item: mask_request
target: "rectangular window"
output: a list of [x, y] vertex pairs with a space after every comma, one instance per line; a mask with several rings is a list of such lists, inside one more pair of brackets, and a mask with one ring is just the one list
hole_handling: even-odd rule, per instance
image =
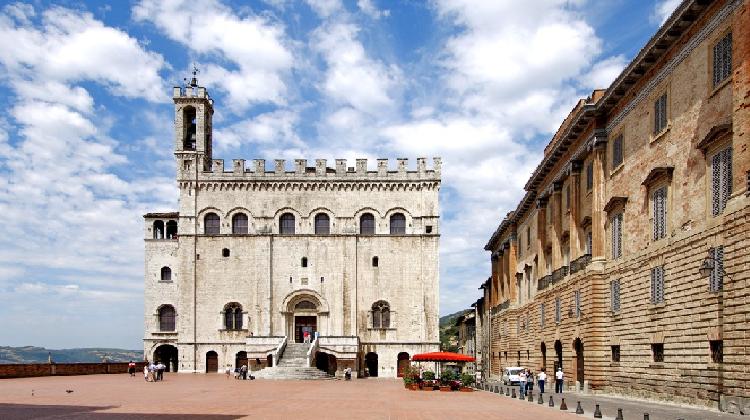
[[555, 322], [560, 324], [561, 320], [561, 301], [559, 297], [558, 296], [555, 300]]
[[592, 255], [592, 247], [593, 243], [592, 236], [592, 232], [588, 231], [586, 234], [585, 254], [590, 255]]
[[653, 209], [653, 237], [655, 241], [666, 237], [666, 231], [667, 195], [667, 187], [663, 186], [655, 190], [652, 195]]
[[571, 206], [571, 200], [570, 187], [569, 185], [565, 187], [566, 205], [566, 209], [569, 210], [570, 210]]
[[723, 340], [709, 340], [710, 347], [711, 357], [712, 362], [717, 363], [723, 363]]
[[667, 126], [667, 94], [663, 93], [655, 102], [654, 107], [654, 135], [661, 133]]
[[663, 343], [652, 343], [651, 346], [652, 347], [653, 359], [654, 362], [664, 362], [664, 347]]
[[527, 227], [527, 248], [530, 249], [531, 247], [531, 236], [530, 227]]
[[713, 52], [713, 87], [716, 87], [723, 81], [731, 75], [732, 67], [732, 34], [730, 32], [714, 45]]
[[657, 304], [664, 302], [664, 266], [659, 266], [651, 269], [651, 304]]
[[614, 139], [612, 147], [612, 169], [616, 169], [623, 161], [623, 137], [624, 136], [620, 135]]
[[717, 152], [711, 160], [712, 172], [712, 212], [714, 216], [720, 215], [724, 211], [727, 202], [732, 192], [732, 148], [730, 147]]
[[586, 168], [586, 183], [587, 191], [591, 191], [593, 187], [593, 163], [589, 162]]
[[545, 325], [545, 304], [543, 303], [541, 304], [540, 305], [540, 328], [542, 328], [543, 329]]
[[724, 273], [723, 264], [723, 259], [724, 253], [723, 246], [718, 246], [718, 247], [709, 249], [709, 256], [713, 265], [713, 269], [709, 277], [709, 292], [718, 292], [723, 290], [723, 277]]
[[528, 331], [530, 322], [530, 315], [528, 312], [526, 315], [526, 318], [524, 326], [525, 330]]
[[611, 248], [612, 260], [617, 259], [621, 257], [622, 253], [622, 232], [623, 214], [619, 213], [612, 217], [611, 222], [611, 233], [612, 239]]
[[575, 290], [574, 293], [575, 310], [575, 314], [576, 318], [580, 318], [581, 314], [581, 299], [580, 290]]
[[620, 312], [620, 280], [616, 279], [611, 281], [611, 308], [612, 312]]
[[612, 345], [611, 348], [611, 361], [617, 363], [621, 362], [620, 361], [620, 345]]

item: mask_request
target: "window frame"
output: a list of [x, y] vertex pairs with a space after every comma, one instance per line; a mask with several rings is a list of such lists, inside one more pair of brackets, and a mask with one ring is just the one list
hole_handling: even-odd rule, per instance
[[619, 313], [621, 309], [621, 279], [614, 279], [610, 281], [610, 308], [612, 313], [615, 314]]
[[611, 149], [611, 172], [613, 173], [617, 171], [619, 167], [624, 164], [624, 138], [623, 134], [619, 134], [613, 139]]
[[733, 192], [733, 156], [734, 152], [731, 142], [727, 142], [716, 148], [707, 156], [708, 170], [707, 172], [711, 175], [709, 179], [709, 198], [710, 213], [712, 217], [717, 217], [723, 215], [727, 204]]
[[659, 265], [651, 268], [650, 273], [650, 285], [651, 283], [650, 292], [650, 301], [652, 305], [657, 305], [665, 303], [665, 270], [663, 265]]
[[669, 206], [670, 189], [667, 183], [662, 182], [650, 189], [650, 209], [652, 213], [652, 238], [654, 241], [658, 241], [667, 237], [668, 229], [669, 228], [668, 217], [670, 213]]
[[390, 304], [384, 300], [380, 300], [373, 303], [371, 307], [372, 321], [372, 329], [391, 329], [391, 309]]
[[[732, 68], [734, 59], [732, 50], [734, 42], [732, 31], [730, 30], [722, 34], [720, 38], [713, 43], [711, 49], [711, 70], [712, 90], [716, 90], [724, 85], [729, 80], [732, 78]], [[717, 48], [721, 49], [724, 56], [720, 58], [717, 58]], [[721, 67], [721, 73], [717, 75], [717, 66]], [[726, 55], [728, 51], [728, 56]]]
[[709, 276], [709, 292], [714, 293], [718, 293], [723, 291], [724, 279], [724, 245], [719, 245], [709, 249], [709, 255], [713, 264], [713, 269]]
[[617, 344], [618, 345], [611, 345], [611, 362], [614, 363], [620, 363], [621, 361], [621, 345]]
[[560, 297], [556, 297], [555, 300], [555, 322], [556, 324], [560, 324], [562, 320], [562, 314], [561, 307], [562, 305]]
[[664, 343], [651, 343], [652, 359], [654, 363], [664, 363], [665, 353]]
[[[170, 267], [168, 266], [162, 266], [160, 270], [160, 282], [172, 282], [172, 271]], [[165, 277], [165, 273], [167, 274]]]
[[[159, 327], [160, 332], [176, 332], [176, 310], [172, 304], [166, 304], [159, 307], [157, 311], [157, 316]], [[172, 311], [170, 315], [164, 312], [168, 310]]]
[[[239, 331], [243, 330], [244, 323], [242, 305], [236, 302], [232, 302], [225, 305], [223, 312], [224, 320], [224, 329], [228, 331]], [[229, 323], [226, 321], [230, 321]]]
[[203, 218], [204, 226], [204, 235], [217, 235], [221, 234], [221, 217], [217, 213], [213, 212], [206, 213]]
[[[320, 212], [315, 215], [313, 223], [314, 225], [314, 233], [317, 235], [331, 235], [331, 219], [329, 215], [324, 212]], [[321, 224], [325, 218], [325, 224]]]
[[[359, 218], [359, 235], [376, 235], [376, 224], [375, 217], [371, 212], [366, 212], [361, 214]], [[372, 227], [366, 225], [365, 221], [372, 222]], [[369, 230], [371, 227], [371, 232], [364, 230]]]
[[[232, 215], [231, 225], [232, 223], [232, 234], [249, 234], [249, 217], [245, 214], [241, 212]], [[244, 222], [244, 231], [242, 231], [243, 226], [242, 225]]]
[[[389, 221], [389, 229], [390, 235], [406, 235], [407, 220], [405, 214], [400, 212], [390, 214]], [[397, 225], [403, 220], [403, 226]]]
[[667, 90], [665, 89], [658, 95], [653, 103], [653, 117], [652, 122], [653, 124], [652, 137], [657, 138], [669, 128], [669, 96]]
[[617, 260], [621, 258], [623, 254], [622, 250], [623, 238], [624, 208], [614, 213], [610, 219], [610, 255], [612, 260]]
[[[279, 235], [296, 235], [296, 217], [293, 213], [289, 212], [285, 212], [279, 216]], [[291, 217], [291, 224], [289, 223]]]

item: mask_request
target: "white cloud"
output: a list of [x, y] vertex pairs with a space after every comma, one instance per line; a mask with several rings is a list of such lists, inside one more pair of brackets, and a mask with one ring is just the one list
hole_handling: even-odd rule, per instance
[[390, 15], [390, 11], [388, 9], [380, 10], [374, 5], [372, 0], [358, 0], [357, 3], [358, 8], [365, 14], [369, 16], [374, 19], [379, 19], [382, 17], [386, 17]]
[[320, 17], [324, 18], [328, 17], [337, 12], [343, 9], [343, 5], [342, 5], [340, 0], [304, 0]]
[[400, 70], [395, 65], [387, 65], [368, 56], [362, 44], [357, 38], [359, 28], [353, 24], [337, 22], [325, 25], [319, 28], [313, 33], [312, 42], [313, 49], [322, 55], [327, 65], [322, 90], [335, 104], [349, 106], [359, 111], [374, 115], [384, 114], [395, 103], [391, 96], [400, 83], [402, 76]]
[[216, 57], [228, 61], [231, 65], [210, 64], [203, 70], [201, 84], [221, 89], [228, 95], [230, 107], [236, 112], [240, 112], [255, 104], [263, 103], [284, 104], [289, 93], [284, 79], [293, 65], [293, 57], [282, 25], [265, 16], [250, 14], [241, 17], [219, 1], [143, 0], [133, 7], [134, 20], [151, 22], [170, 38], [184, 45], [199, 56], [209, 60]]
[[224, 128], [219, 128], [215, 130], [216, 147], [219, 151], [238, 148], [244, 144], [253, 144], [268, 147], [304, 147], [296, 132], [296, 126], [298, 122], [298, 115], [294, 112], [282, 110], [261, 114], [251, 119], [241, 121]]
[[666, 22], [666, 21], [671, 15], [677, 7], [683, 0], [661, 0], [656, 3], [654, 11], [653, 20], [660, 25]]
[[582, 86], [591, 90], [596, 89], [605, 89], [609, 87], [612, 82], [616, 79], [628, 63], [628, 60], [622, 55], [612, 56], [594, 64], [590, 70], [580, 78]]

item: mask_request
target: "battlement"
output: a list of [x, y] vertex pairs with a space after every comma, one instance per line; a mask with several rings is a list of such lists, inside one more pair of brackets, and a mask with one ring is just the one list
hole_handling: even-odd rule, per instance
[[[200, 172], [200, 180], [309, 180], [313, 179], [340, 180], [397, 180], [401, 181], [416, 180], [440, 180], [441, 174], [441, 157], [434, 157], [432, 167], [428, 169], [427, 164], [427, 158], [416, 158], [416, 170], [409, 170], [408, 159], [404, 158], [399, 158], [394, 161], [387, 159], [377, 159], [376, 170], [368, 170], [368, 159], [355, 159], [355, 166], [348, 166], [348, 159], [335, 159], [335, 166], [329, 167], [327, 159], [315, 159], [315, 166], [308, 166], [308, 159], [295, 159], [292, 167], [287, 167], [287, 161], [283, 159], [274, 160], [273, 170], [266, 170], [266, 159], [253, 159], [249, 168], [244, 159], [233, 159], [231, 168], [226, 170], [223, 159], [213, 159], [210, 166], [210, 170]], [[181, 160], [180, 171], [178, 175], [178, 179], [187, 181], [195, 178], [193, 155], [182, 155]]]
[[173, 86], [173, 99], [188, 98], [202, 98], [207, 99], [212, 102], [212, 100], [209, 95], [206, 88], [201, 86], [194, 87], [190, 86], [183, 87], [177, 86]]

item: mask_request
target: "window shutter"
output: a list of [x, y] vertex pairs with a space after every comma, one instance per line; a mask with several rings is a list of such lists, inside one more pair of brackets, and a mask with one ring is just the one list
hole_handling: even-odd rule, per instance
[[555, 301], [555, 320], [558, 324], [561, 320], [561, 302], [559, 296]]
[[732, 35], [730, 32], [716, 44], [713, 49], [713, 86], [715, 87], [721, 83], [725, 79], [731, 75], [732, 59]]
[[727, 148], [713, 155], [712, 162], [712, 212], [714, 216], [721, 214], [724, 210], [732, 192], [732, 148]]
[[713, 260], [714, 268], [709, 278], [709, 287], [711, 292], [717, 292], [723, 290], [723, 254], [724, 256], [723, 246], [718, 246], [720, 247], [713, 248], [709, 250], [709, 255]]
[[651, 302], [655, 304], [662, 303], [664, 300], [664, 267], [662, 266], [651, 268]]
[[721, 204], [722, 213], [732, 193], [732, 148], [728, 148], [721, 152], [722, 156], [722, 162], [721, 169], [722, 171]]
[[654, 216], [653, 214], [654, 239], [657, 240], [666, 237], [666, 205], [667, 191], [666, 187], [662, 187], [653, 192], [653, 208]]
[[612, 224], [611, 228], [612, 234], [612, 259], [616, 259], [620, 257], [622, 252], [621, 248], [622, 242], [622, 228], [623, 214], [619, 213], [612, 218]]
[[586, 173], [586, 180], [587, 190], [591, 190], [593, 187], [593, 163], [589, 163], [587, 166]]
[[613, 143], [612, 158], [612, 169], [616, 168], [622, 163], [623, 159], [623, 149], [622, 151], [623, 143], [623, 136], [621, 135], [614, 139]]
[[620, 283], [619, 279], [611, 281], [611, 308], [613, 312], [618, 312], [620, 309]]
[[545, 309], [545, 305], [543, 302], [540, 306], [540, 327], [543, 328], [544, 328], [544, 323]]
[[587, 234], [586, 239], [586, 253], [590, 255], [593, 253], [592, 250], [592, 233], [590, 230]]
[[580, 318], [581, 312], [580, 290], [576, 290], [575, 293], [575, 314], [577, 318]]

